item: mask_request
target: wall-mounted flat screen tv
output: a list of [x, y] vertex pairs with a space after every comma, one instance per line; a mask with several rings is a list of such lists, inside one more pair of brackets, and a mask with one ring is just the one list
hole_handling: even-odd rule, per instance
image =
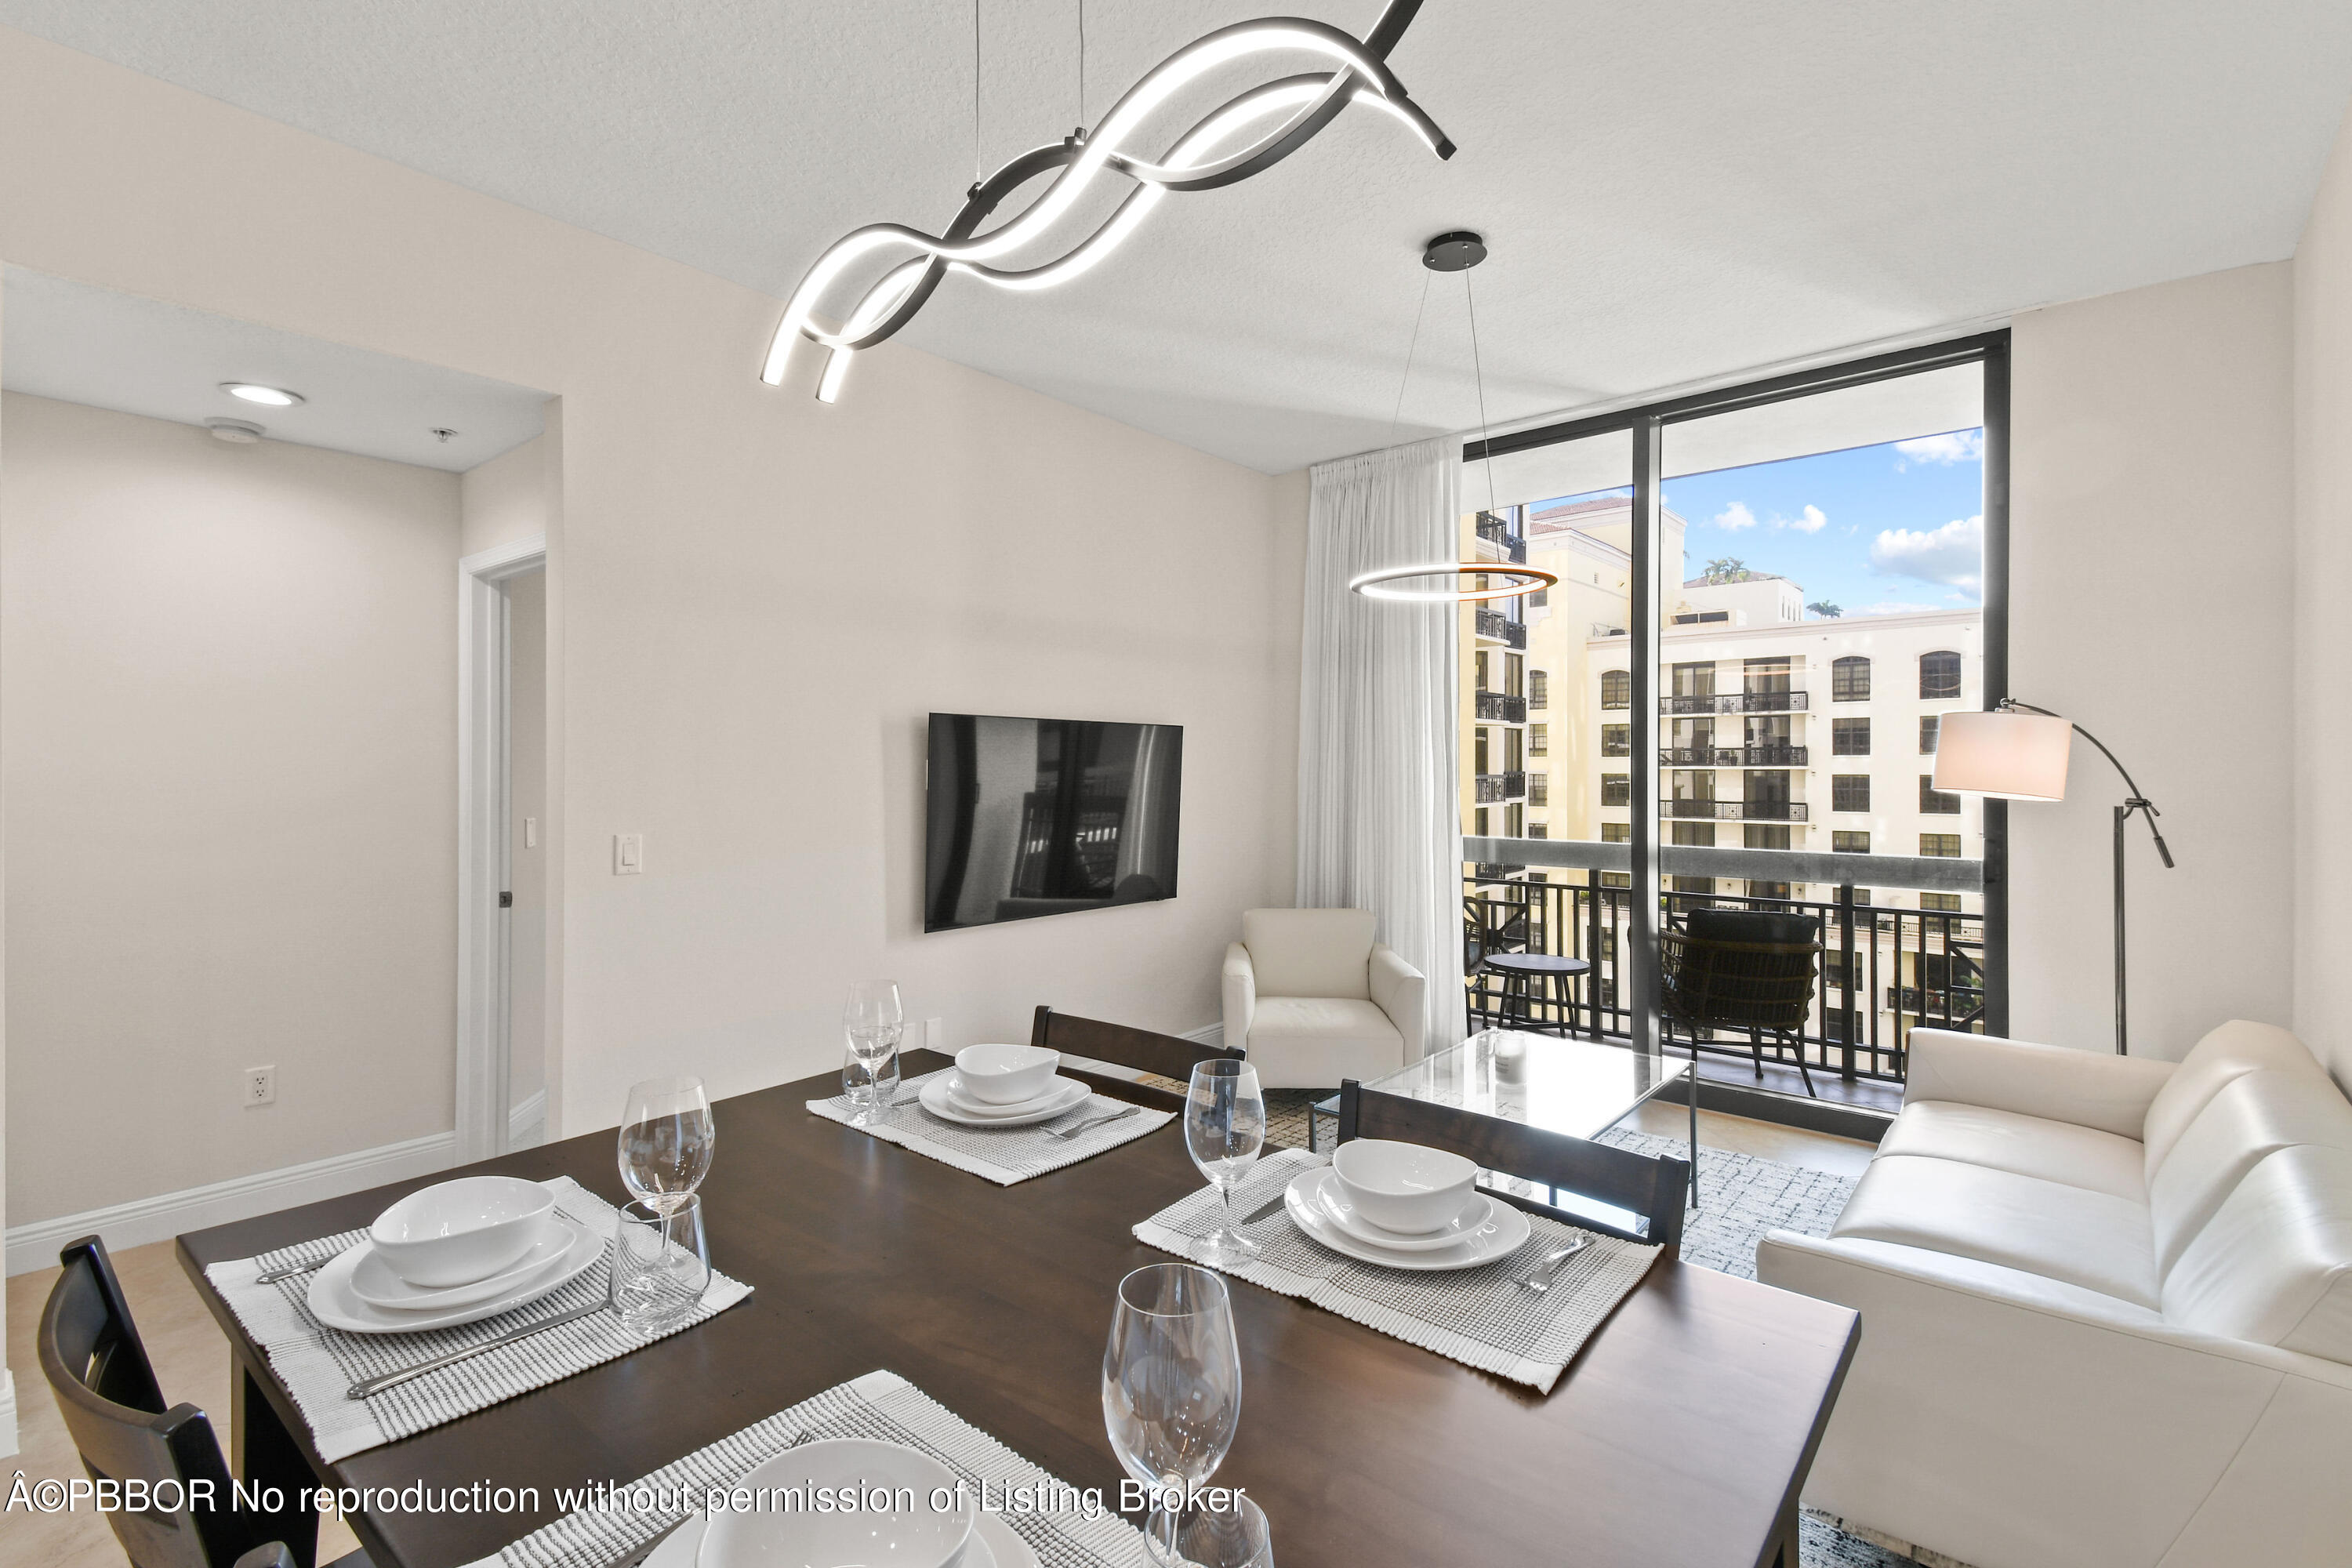
[[1181, 726], [931, 713], [929, 727], [925, 931], [933, 931], [1174, 898], [1178, 888], [1178, 840], [1182, 742]]

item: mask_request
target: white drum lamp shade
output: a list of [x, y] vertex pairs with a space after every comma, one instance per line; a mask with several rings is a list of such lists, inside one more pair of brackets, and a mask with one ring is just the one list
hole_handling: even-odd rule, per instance
[[2064, 799], [2073, 727], [2067, 719], [2011, 711], [1955, 711], [1943, 714], [1939, 721], [1933, 785], [1937, 791], [1976, 794], [1998, 798], [2053, 801]]

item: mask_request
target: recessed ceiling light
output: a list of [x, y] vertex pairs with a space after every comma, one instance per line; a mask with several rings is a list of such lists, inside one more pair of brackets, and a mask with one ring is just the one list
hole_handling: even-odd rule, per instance
[[222, 390], [244, 401], [276, 407], [289, 407], [302, 405], [305, 400], [301, 395], [290, 391], [264, 384], [242, 382], [226, 382], [219, 384]]

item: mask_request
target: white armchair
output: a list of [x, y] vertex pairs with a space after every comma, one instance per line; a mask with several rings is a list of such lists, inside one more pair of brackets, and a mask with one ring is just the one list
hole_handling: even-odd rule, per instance
[[1374, 938], [1375, 917], [1364, 910], [1269, 909], [1245, 911], [1242, 941], [1228, 947], [1222, 980], [1225, 1045], [1245, 1049], [1264, 1088], [1334, 1088], [1345, 1078], [1369, 1079], [1397, 1069], [1423, 1055], [1427, 1015], [1426, 979]]

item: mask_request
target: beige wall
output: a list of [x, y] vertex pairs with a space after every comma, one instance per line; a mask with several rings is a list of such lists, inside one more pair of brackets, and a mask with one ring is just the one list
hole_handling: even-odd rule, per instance
[[545, 468], [549, 443], [544, 436], [525, 442], [465, 473], [461, 478], [462, 530], [460, 553], [466, 556], [548, 532], [551, 522]]
[[2352, 121], [2347, 121], [2329, 161], [2293, 265], [2295, 404], [2294, 458], [2295, 682], [2294, 824], [2295, 989], [2294, 1020], [2297, 1033], [2329, 1064], [2337, 1082], [2352, 1092], [2352, 1023], [2346, 1012], [2343, 978], [2352, 963], [2352, 728], [2347, 725], [2347, 693], [2352, 693], [2352, 617], [2345, 607], [2345, 588], [2352, 583]]
[[[723, 1094], [837, 1064], [841, 983], [859, 973], [895, 973], [916, 1016], [943, 1016], [949, 1042], [1021, 1036], [1038, 1002], [1175, 1030], [1216, 1018], [1215, 963], [1245, 906], [1289, 901], [1304, 491], [896, 344], [863, 355], [838, 406], [760, 385], [753, 374], [777, 300], [19, 34], [0, 30], [0, 258], [51, 273], [545, 389], [561, 397], [561, 519], [553, 535], [550, 606], [562, 929], [557, 1126], [572, 1133], [614, 1122], [627, 1082], [657, 1070], [700, 1071]], [[1188, 727], [1181, 897], [1175, 901], [927, 938], [919, 933], [922, 715], [932, 709], [1166, 721]], [[646, 875], [611, 875], [612, 834], [646, 835]]]
[[[455, 563], [458, 481], [447, 473], [275, 442], [234, 447], [189, 426], [8, 394], [0, 460], [0, 742], [9, 807], [8, 1220], [25, 1223], [445, 1131], [450, 1126], [454, 989]], [[240, 1072], [264, 1063], [277, 1068], [277, 1104], [243, 1109]]]
[[[2289, 1023], [2296, 851], [2289, 773], [2279, 762], [2293, 751], [2290, 276], [2285, 263], [2241, 268], [2022, 314], [2014, 321], [2011, 693], [2072, 716], [2112, 747], [2158, 806], [2179, 868], [2164, 871], [2138, 823], [2128, 843], [2133, 1052], [2176, 1059], [2211, 1026], [2233, 1017]], [[2106, 762], [2078, 740], [2064, 803], [2011, 805], [2012, 1030], [2021, 1036], [2100, 1050], [2112, 1046], [2111, 809], [2125, 791]]]

